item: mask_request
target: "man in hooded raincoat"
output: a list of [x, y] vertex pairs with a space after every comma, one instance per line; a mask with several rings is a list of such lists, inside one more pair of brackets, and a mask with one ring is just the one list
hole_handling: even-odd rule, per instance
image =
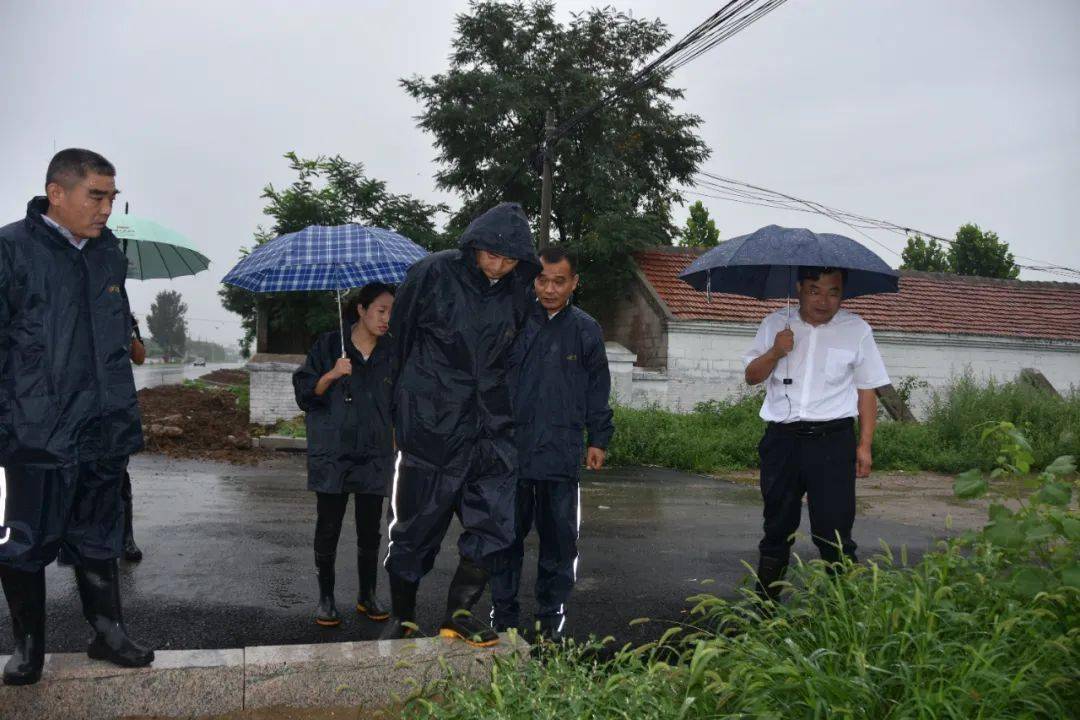
[[431, 568], [453, 515], [457, 515], [464, 529], [458, 543], [460, 562], [448, 592], [447, 611], [439, 634], [482, 646], [496, 644], [498, 637], [486, 624], [470, 616], [471, 609], [482, 593], [495, 563], [514, 542], [516, 463], [510, 388], [507, 375], [510, 349], [526, 318], [529, 289], [539, 268], [527, 219], [519, 205], [506, 202], [491, 209], [472, 222], [459, 239], [459, 249], [440, 252], [423, 259], [411, 268], [397, 294], [390, 330], [397, 344], [399, 374], [395, 385], [394, 418], [397, 447], [401, 454], [391, 496], [390, 544], [387, 559], [394, 617], [383, 638], [404, 637], [412, 632], [418, 583]]
[[62, 548], [73, 564], [85, 616], [95, 631], [87, 655], [123, 666], [144, 666], [153, 662], [154, 652], [135, 644], [127, 635], [121, 612], [117, 566], [124, 539], [124, 505], [120, 494], [128, 456], [142, 448], [143, 438], [131, 364], [131, 315], [124, 287], [128, 263], [114, 235], [105, 227], [116, 193], [114, 168], [105, 158], [89, 150], [69, 149], [55, 155], [45, 176], [47, 196], [31, 199], [25, 219], [0, 228], [0, 580], [10, 609], [14, 634], [14, 650], [2, 673], [5, 684], [31, 684], [40, 678], [44, 659], [45, 625], [45, 569]]

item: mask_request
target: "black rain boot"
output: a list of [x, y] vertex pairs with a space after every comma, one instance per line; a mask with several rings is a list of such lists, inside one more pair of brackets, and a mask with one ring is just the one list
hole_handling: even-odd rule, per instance
[[759, 561], [755, 590], [762, 601], [771, 603], [779, 600], [781, 588], [773, 584], [783, 579], [788, 565], [788, 561], [761, 555]]
[[377, 548], [373, 550], [360, 548], [357, 557], [359, 588], [356, 607], [358, 613], [366, 615], [368, 619], [379, 622], [385, 621], [390, 618], [390, 613], [381, 607], [378, 602], [376, 592], [379, 561]]
[[130, 488], [128, 485], [128, 492], [122, 492], [122, 497], [124, 505], [124, 510], [125, 526], [123, 544], [123, 557], [127, 562], [136, 563], [140, 562], [143, 558], [143, 553], [134, 541], [133, 532], [133, 518], [132, 497], [130, 493]]
[[315, 620], [318, 625], [325, 627], [336, 627], [342, 622], [336, 607], [334, 598], [336, 554], [324, 555], [316, 554], [316, 565], [318, 573], [319, 599]]
[[2, 567], [0, 577], [11, 614], [14, 640], [14, 649], [3, 671], [3, 683], [7, 685], [29, 685], [37, 682], [41, 677], [44, 660], [45, 628], [45, 569], [32, 573], [26, 573]]
[[381, 640], [392, 640], [416, 637], [421, 635], [415, 625], [415, 612], [418, 584], [402, 580], [390, 572], [389, 579], [392, 607], [392, 617], [383, 630], [379, 638]]
[[93, 560], [84, 558], [81, 565], [75, 567], [76, 582], [82, 602], [84, 615], [96, 633], [88, 647], [87, 654], [91, 659], [105, 660], [124, 667], [143, 667], [151, 664], [154, 659], [154, 651], [136, 644], [129, 636], [122, 617], [117, 560]]
[[557, 644], [562, 642], [564, 638], [562, 629], [564, 616], [550, 616], [537, 619], [537, 628], [536, 641], [548, 642]]
[[490, 626], [473, 617], [471, 610], [484, 591], [489, 575], [486, 569], [468, 558], [462, 557], [448, 592], [446, 615], [440, 628], [440, 636], [461, 639], [473, 647], [489, 647], [499, 643], [499, 636]]

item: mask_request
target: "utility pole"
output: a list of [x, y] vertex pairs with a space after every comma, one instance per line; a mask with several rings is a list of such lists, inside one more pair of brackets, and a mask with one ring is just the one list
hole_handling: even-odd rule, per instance
[[546, 113], [545, 120], [545, 132], [544, 141], [542, 147], [543, 159], [539, 249], [544, 250], [549, 246], [552, 196], [552, 157], [554, 146], [552, 139], [555, 127], [555, 119], [553, 110], [548, 109]]

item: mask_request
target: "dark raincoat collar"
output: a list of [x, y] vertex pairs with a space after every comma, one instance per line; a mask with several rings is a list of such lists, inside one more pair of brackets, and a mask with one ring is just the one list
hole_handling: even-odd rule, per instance
[[105, 227], [97, 238], [87, 238], [86, 243], [81, 251], [74, 247], [59, 231], [44, 220], [43, 216], [47, 214], [49, 206], [47, 196], [35, 196], [27, 203], [26, 224], [31, 231], [35, 229], [45, 232], [48, 237], [58, 243], [77, 252], [82, 252], [105, 239], [112, 237], [111, 230]]

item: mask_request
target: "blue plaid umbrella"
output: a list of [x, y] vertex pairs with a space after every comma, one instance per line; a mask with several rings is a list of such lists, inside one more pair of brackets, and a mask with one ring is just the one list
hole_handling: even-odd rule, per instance
[[[258, 247], [238, 264], [223, 278], [223, 282], [258, 293], [331, 290], [337, 293], [340, 317], [341, 291], [375, 282], [400, 283], [410, 266], [428, 254], [423, 248], [401, 235], [384, 228], [348, 224], [336, 226], [312, 225], [298, 232], [282, 235]], [[342, 322], [342, 353], [344, 357], [344, 330]]]

